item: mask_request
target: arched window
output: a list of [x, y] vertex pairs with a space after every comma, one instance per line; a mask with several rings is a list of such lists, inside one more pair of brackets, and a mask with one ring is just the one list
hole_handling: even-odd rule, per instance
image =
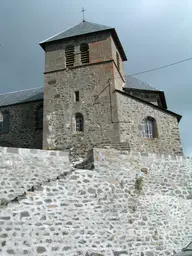
[[116, 61], [118, 70], [120, 70], [120, 62], [119, 55], [116, 51]]
[[81, 56], [81, 60], [82, 64], [89, 63], [89, 45], [85, 43], [84, 43], [80, 45]]
[[76, 127], [76, 131], [81, 132], [85, 131], [84, 130], [84, 119], [82, 114], [80, 113], [76, 113], [75, 115]]
[[9, 132], [9, 113], [10, 112], [6, 111], [1, 112], [0, 110], [0, 133], [5, 133]]
[[75, 62], [74, 53], [74, 46], [68, 45], [70, 46], [67, 46], [65, 50], [66, 62], [66, 67], [70, 67], [74, 66], [74, 60]]
[[35, 113], [35, 128], [38, 129], [42, 129], [43, 127], [43, 104], [41, 104], [36, 108]]
[[142, 122], [142, 134], [144, 138], [157, 138], [158, 136], [157, 131], [157, 127], [156, 120], [154, 118], [150, 117], [146, 117]]

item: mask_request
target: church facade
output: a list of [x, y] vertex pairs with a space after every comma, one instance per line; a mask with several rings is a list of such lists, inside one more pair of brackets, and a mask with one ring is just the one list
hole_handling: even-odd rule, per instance
[[4, 145], [16, 147], [22, 147], [52, 149], [69, 149], [73, 147], [78, 147], [88, 149], [95, 146], [122, 146], [130, 150], [137, 151], [183, 155], [178, 126], [181, 116], [167, 109], [165, 93], [131, 76], [125, 77], [123, 63], [127, 58], [117, 34], [114, 28], [83, 21], [79, 24], [40, 43], [45, 53], [44, 87], [8, 94], [0, 95], [0, 145]]

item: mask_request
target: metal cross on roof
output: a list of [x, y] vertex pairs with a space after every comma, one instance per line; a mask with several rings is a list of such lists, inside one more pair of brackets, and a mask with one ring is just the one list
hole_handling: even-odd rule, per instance
[[83, 19], [83, 23], [85, 20], [85, 14], [84, 14], [86, 10], [83, 8], [82, 9]]

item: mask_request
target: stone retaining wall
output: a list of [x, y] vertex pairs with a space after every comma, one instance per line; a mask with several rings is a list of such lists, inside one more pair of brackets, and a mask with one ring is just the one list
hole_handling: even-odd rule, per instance
[[21, 195], [28, 190], [32, 190], [39, 185], [44, 183], [57, 177], [57, 176], [69, 171], [70, 170], [69, 163], [68, 154], [67, 152], [51, 151], [38, 150], [32, 149], [28, 149], [8, 148], [0, 147], [0, 200], [2, 203], [6, 200], [10, 201]]
[[[191, 186], [192, 180], [192, 159], [188, 158], [150, 154], [140, 154], [132, 152], [124, 154], [112, 149], [94, 149], [95, 170], [74, 170], [54, 181], [49, 182], [33, 191], [27, 192], [25, 198], [17, 202], [11, 202], [5, 207], [0, 209], [0, 255], [8, 255], [81, 256], [158, 256], [173, 255], [173, 250], [177, 251], [186, 245], [192, 238], [192, 190]], [[143, 186], [141, 191], [135, 189], [136, 174], [142, 167], [146, 168], [143, 177]], [[54, 163], [50, 161], [47, 165], [52, 169], [57, 168], [60, 174], [63, 170], [63, 165]], [[31, 169], [41, 168], [39, 161], [29, 162]], [[35, 157], [31, 152], [27, 159]], [[46, 158], [48, 153], [44, 152]]]
[[[110, 206], [112, 211], [126, 229], [124, 233], [124, 241], [120, 241], [120, 234], [118, 240], [128, 248], [128, 255], [148, 255], [152, 256], [163, 255], [172, 255], [173, 250], [177, 251], [188, 244], [192, 239], [192, 158], [186, 158], [181, 156], [145, 153], [130, 152], [126, 155], [115, 150], [94, 149], [94, 164], [97, 172], [109, 182], [110, 190], [107, 197], [111, 197], [112, 204]], [[135, 189], [136, 176], [142, 168], [146, 168], [147, 173], [143, 174], [143, 187], [140, 193]]]

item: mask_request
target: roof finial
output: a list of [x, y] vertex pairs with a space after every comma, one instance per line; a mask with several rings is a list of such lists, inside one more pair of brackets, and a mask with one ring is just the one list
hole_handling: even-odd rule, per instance
[[83, 8], [82, 7], [83, 20], [84, 23], [85, 21], [85, 14], [84, 14], [86, 10]]

